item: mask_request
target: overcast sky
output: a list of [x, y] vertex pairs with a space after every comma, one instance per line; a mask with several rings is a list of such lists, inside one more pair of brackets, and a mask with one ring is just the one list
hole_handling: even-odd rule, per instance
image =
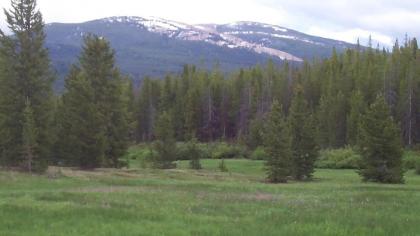
[[[38, 4], [47, 23], [54, 22], [81, 22], [104, 17], [129, 15], [134, 16], [155, 16], [187, 23], [228, 23], [236, 21], [254, 21], [278, 25], [298, 30], [310, 34], [351, 42], [356, 42], [357, 38], [366, 39], [370, 35], [376, 40], [385, 45], [392, 45], [396, 38], [403, 39], [406, 32], [411, 37], [420, 37], [420, 3], [416, 0], [298, 0], [154, 0], [38, 0]], [[9, 8], [10, 0], [0, 0], [0, 8]], [[0, 27], [5, 28], [4, 17], [1, 13]]]

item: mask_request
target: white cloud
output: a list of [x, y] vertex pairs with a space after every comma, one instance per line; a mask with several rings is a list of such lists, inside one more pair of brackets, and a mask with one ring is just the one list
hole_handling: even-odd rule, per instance
[[[38, 0], [38, 4], [42, 11], [47, 22], [52, 22], [56, 21], [63, 22], [80, 22], [104, 17], [125, 15], [144, 16], [154, 16], [173, 19], [171, 20], [186, 21], [189, 23], [227, 23], [232, 21], [243, 20], [266, 21], [270, 22], [283, 20], [282, 11], [277, 9], [268, 7], [261, 4], [254, 0], [217, 0], [207, 1], [185, 0], [169, 1], [171, 0], [155, 0], [151, 1], [147, 0], [70, 0]], [[10, 0], [0, 0], [0, 6], [4, 7], [8, 5]]]
[[[361, 29], [354, 29], [340, 30], [334, 31], [336, 30], [330, 30], [314, 26], [310, 28], [308, 32], [309, 34], [318, 35], [324, 37], [343, 41], [353, 43], [360, 39], [361, 43], [362, 44], [366, 45], [368, 39], [371, 37], [373, 42], [376, 42], [388, 47], [393, 45], [394, 41], [392, 37], [379, 33], [365, 30]], [[377, 45], [372, 45], [375, 46]]]

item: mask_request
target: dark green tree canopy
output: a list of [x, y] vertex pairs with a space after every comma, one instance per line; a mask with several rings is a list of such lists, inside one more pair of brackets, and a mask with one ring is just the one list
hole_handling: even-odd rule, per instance
[[370, 181], [386, 183], [401, 183], [404, 181], [403, 176], [404, 172], [402, 166], [402, 143], [399, 129], [390, 114], [390, 112], [383, 96], [379, 95], [369, 109], [363, 119], [360, 140], [360, 148], [363, 158], [360, 174], [365, 181]]

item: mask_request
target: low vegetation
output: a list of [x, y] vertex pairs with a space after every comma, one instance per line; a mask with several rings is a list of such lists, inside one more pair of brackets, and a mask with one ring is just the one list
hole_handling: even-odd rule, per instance
[[65, 168], [50, 168], [45, 175], [31, 176], [15, 172], [0, 171], [0, 235], [128, 235], [231, 235], [312, 235], [351, 236], [416, 235], [420, 230], [418, 222], [418, 194], [420, 187], [420, 178], [411, 171], [406, 174], [406, 185], [380, 185], [372, 183], [362, 183], [355, 170], [317, 170], [314, 175], [314, 182], [310, 183], [290, 181], [287, 185], [272, 185], [264, 183], [263, 161], [237, 160], [224, 160], [229, 169], [228, 173], [221, 172], [218, 168], [220, 160], [205, 159], [201, 161], [203, 171], [190, 170], [188, 161], [177, 161], [177, 169], [167, 170], [142, 169], [139, 160], [132, 160], [130, 169], [115, 170], [111, 169], [101, 169], [94, 171], [82, 171]]
[[358, 169], [362, 158], [360, 154], [357, 153], [354, 149], [350, 147], [345, 148], [328, 150], [321, 150], [319, 158], [315, 164], [317, 168], [330, 169]]

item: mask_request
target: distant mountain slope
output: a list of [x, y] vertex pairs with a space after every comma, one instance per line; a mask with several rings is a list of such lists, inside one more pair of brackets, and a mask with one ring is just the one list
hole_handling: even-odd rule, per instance
[[308, 35], [292, 30], [277, 26], [253, 22], [240, 22], [223, 25], [191, 25], [158, 18], [126, 17], [112, 17], [76, 24], [69, 24], [55, 23], [46, 25], [47, 43], [55, 67], [60, 75], [66, 74], [70, 65], [76, 61], [81, 48], [81, 43], [85, 35], [92, 33], [105, 37], [111, 41], [112, 46], [116, 51], [117, 62], [123, 72], [131, 75], [136, 79], [147, 75], [160, 76], [169, 72], [179, 72], [183, 64], [195, 64], [202, 67], [209, 68], [217, 63], [221, 69], [226, 71], [266, 62], [269, 58], [279, 63], [283, 60], [298, 62], [315, 57], [324, 57], [329, 56], [334, 46], [339, 52], [354, 45], [338, 41]]

